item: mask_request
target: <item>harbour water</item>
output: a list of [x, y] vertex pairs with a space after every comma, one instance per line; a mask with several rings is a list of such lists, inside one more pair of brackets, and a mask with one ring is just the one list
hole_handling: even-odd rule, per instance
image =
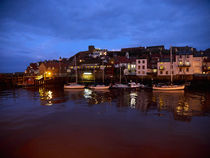
[[0, 157], [21, 158], [105, 158], [143, 157], [160, 158], [168, 157], [172, 158], [183, 157], [209, 157], [210, 153], [210, 92], [191, 91], [189, 90], [183, 91], [164, 92], [148, 90], [110, 90], [94, 91], [89, 89], [77, 90], [65, 90], [62, 88], [49, 88], [43, 87], [35, 89], [13, 89], [0, 91]]

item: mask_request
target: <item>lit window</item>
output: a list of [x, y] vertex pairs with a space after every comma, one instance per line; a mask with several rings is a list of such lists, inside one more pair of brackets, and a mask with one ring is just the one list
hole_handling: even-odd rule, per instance
[[153, 69], [153, 72], [156, 73], [157, 71], [157, 69]]
[[165, 67], [161, 65], [159, 68], [161, 70], [165, 69], [163, 68]]
[[138, 69], [141, 69], [141, 66], [138, 66]]
[[142, 74], [145, 74], [145, 71], [142, 71]]

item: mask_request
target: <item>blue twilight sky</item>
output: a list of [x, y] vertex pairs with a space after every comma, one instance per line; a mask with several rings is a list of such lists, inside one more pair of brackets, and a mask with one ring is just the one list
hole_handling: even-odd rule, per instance
[[87, 50], [88, 45], [94, 45], [98, 48], [106, 48], [110, 50], [117, 50], [124, 47], [129, 47], [163, 45], [167, 48], [171, 45], [178, 46], [192, 46], [198, 49], [204, 50], [210, 47], [210, 0], [0, 0], [0, 72], [11, 72], [24, 71], [27, 65], [31, 62], [35, 62], [47, 59], [57, 59], [60, 57], [69, 57], [80, 51]]

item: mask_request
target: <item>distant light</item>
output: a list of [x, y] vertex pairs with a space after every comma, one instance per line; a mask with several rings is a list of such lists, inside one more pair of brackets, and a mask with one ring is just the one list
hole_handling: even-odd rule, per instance
[[87, 75], [91, 75], [93, 73], [89, 72], [84, 72], [83, 74]]

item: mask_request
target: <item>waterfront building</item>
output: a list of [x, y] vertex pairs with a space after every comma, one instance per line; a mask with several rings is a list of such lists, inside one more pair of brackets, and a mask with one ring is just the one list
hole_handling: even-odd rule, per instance
[[177, 52], [176, 55], [176, 59], [175, 59], [176, 61], [174, 65], [175, 66], [174, 73], [176, 75], [193, 75], [194, 71], [193, 70], [193, 53], [190, 51], [186, 51], [188, 52]]
[[157, 50], [161, 51], [165, 49], [164, 46], [165, 45], [162, 45], [158, 46], [149, 46], [145, 48], [150, 51], [153, 50]]
[[165, 58], [167, 59], [161, 59], [157, 64], [157, 75], [160, 76], [170, 76], [172, 72], [173, 75], [174, 73], [175, 68], [175, 64], [173, 61], [172, 66], [171, 68], [171, 63], [169, 58]]
[[30, 64], [25, 71], [25, 74], [32, 76], [40, 74], [39, 73], [39, 64], [41, 63], [38, 62], [36, 63], [30, 63]]
[[194, 55], [193, 58], [192, 66], [193, 70], [193, 74], [202, 74], [203, 72], [202, 66], [203, 64], [203, 56], [200, 54], [196, 54], [198, 55]]
[[147, 74], [148, 69], [147, 68], [147, 63], [148, 63], [147, 59], [136, 59], [136, 75], [139, 76], [146, 76]]
[[64, 63], [56, 61], [44, 61], [46, 62], [42, 62], [39, 66], [39, 74], [42, 75], [46, 76], [47, 77], [53, 77], [51, 76], [58, 77], [63, 77], [68, 75], [68, 64], [66, 63]]
[[205, 57], [203, 60], [202, 67], [202, 73], [205, 74], [210, 74], [210, 58], [209, 57]]

